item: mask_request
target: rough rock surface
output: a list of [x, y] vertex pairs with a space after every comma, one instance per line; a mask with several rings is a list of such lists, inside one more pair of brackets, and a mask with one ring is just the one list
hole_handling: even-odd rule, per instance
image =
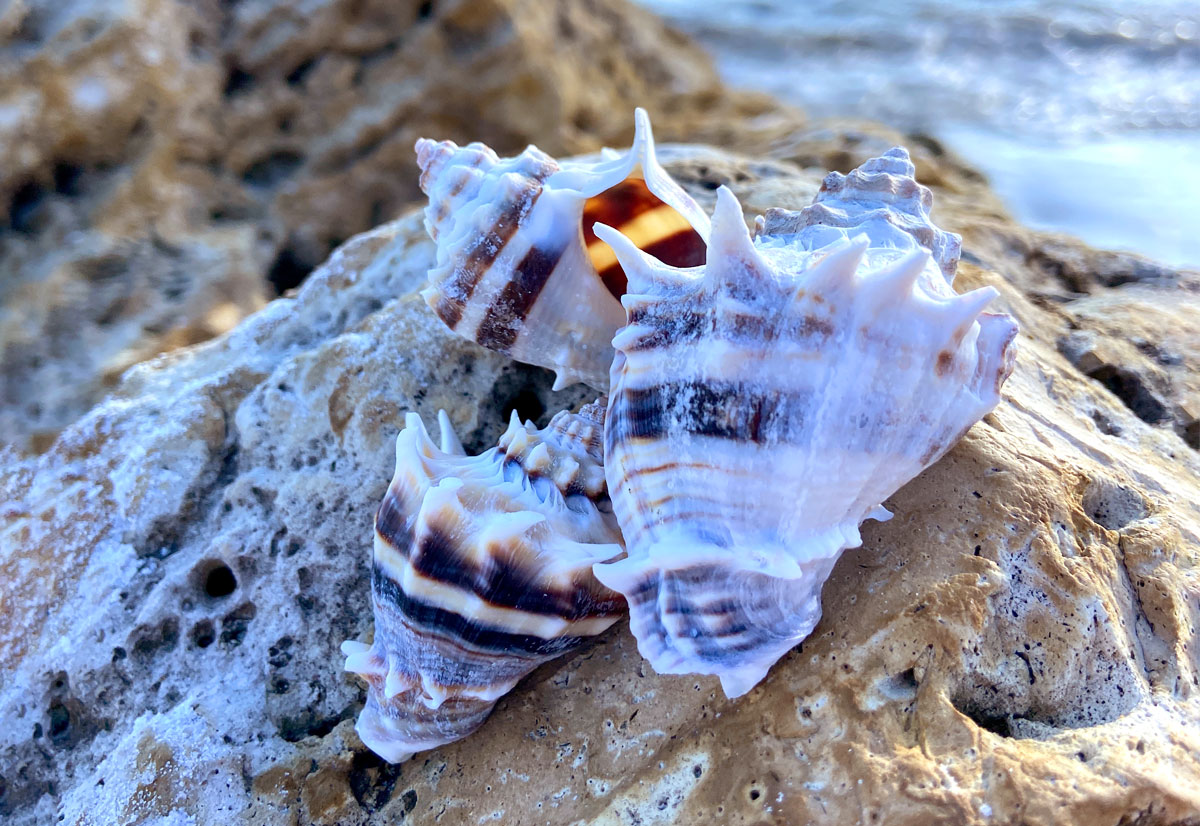
[[107, 392], [125, 368], [152, 355], [223, 332], [270, 297], [295, 286], [342, 241], [393, 217], [419, 195], [412, 145], [418, 136], [487, 141], [501, 152], [515, 152], [534, 141], [551, 153], [587, 151], [629, 139], [634, 105], [648, 107], [664, 137], [713, 138], [693, 127], [699, 121], [754, 131], [747, 118], [762, 115], [765, 132], [799, 120], [797, 113], [763, 115], [773, 105], [762, 96], [732, 95], [721, 86], [707, 56], [643, 9], [621, 0], [308, 0], [243, 0], [14, 0], [0, 6], [0, 271], [0, 442], [38, 451]]
[[[586, 398], [582, 390], [550, 394], [548, 377], [449, 336], [413, 292], [433, 254], [415, 213], [348, 242], [291, 297], [280, 299], [217, 340], [160, 357], [131, 370], [111, 397], [72, 426], [40, 457], [7, 456], [0, 474], [1, 660], [0, 811], [10, 823], [135, 824], [587, 823], [1200, 824], [1200, 457], [1171, 426], [1153, 426], [1059, 352], [1073, 322], [1109, 341], [1099, 301], [1122, 295], [1099, 283], [1064, 309], [1024, 287], [1046, 279], [1008, 246], [969, 242], [958, 288], [993, 284], [1024, 327], [1017, 367], [999, 407], [942, 460], [886, 503], [896, 518], [863, 526], [864, 545], [843, 556], [824, 590], [825, 616], [815, 633], [746, 697], [727, 702], [714, 679], [658, 676], [643, 663], [623, 622], [576, 655], [548, 664], [520, 683], [472, 738], [391, 767], [364, 749], [352, 730], [363, 688], [340, 670], [339, 642], [370, 634], [368, 567], [372, 514], [392, 471], [394, 438], [407, 408], [427, 418], [445, 407], [473, 451], [494, 441], [511, 406], [538, 418]], [[693, 148], [674, 152], [669, 168], [709, 203], [717, 180], [730, 182], [752, 213], [788, 199], [807, 202], [820, 179], [786, 163]], [[1169, 309], [1190, 281], [1184, 276], [1137, 285], [1141, 303]], [[973, 222], [972, 214], [942, 209], [951, 224]]]

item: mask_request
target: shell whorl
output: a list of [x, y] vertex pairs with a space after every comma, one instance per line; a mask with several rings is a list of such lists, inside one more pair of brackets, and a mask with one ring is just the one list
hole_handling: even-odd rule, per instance
[[560, 163], [532, 146], [516, 158], [501, 158], [480, 143], [465, 147], [422, 139], [416, 144], [422, 189], [429, 197], [425, 226], [437, 245], [437, 260], [423, 294], [440, 319], [457, 334], [520, 361], [555, 369], [559, 387], [581, 380], [604, 392], [612, 358], [611, 337], [625, 319], [618, 297], [625, 290], [624, 274], [608, 247], [596, 239], [590, 226], [597, 221], [621, 226], [645, 248], [680, 266], [701, 261], [708, 217], [659, 165], [648, 116], [638, 109], [634, 144], [627, 153], [606, 153], [601, 159]]
[[[999, 387], [1012, 368], [1013, 319], [982, 312], [997, 294], [991, 287], [956, 296], [927, 249], [865, 232], [812, 249], [797, 236], [762, 232], [752, 242], [735, 196], [720, 189], [704, 268], [672, 268], [647, 256], [612, 229], [597, 228], [629, 273], [628, 324], [616, 336], [606, 434], [605, 464], [611, 497], [627, 543], [628, 559], [595, 566], [598, 579], [627, 596], [640, 650], [660, 672], [718, 674], [730, 697], [748, 690], [783, 653], [806, 636], [819, 618], [819, 589], [843, 549], [860, 544], [859, 523], [888, 515], [878, 504], [936, 459], [997, 402]], [[774, 594], [774, 607], [766, 611], [758, 594]]]
[[846, 174], [829, 172], [812, 204], [802, 210], [768, 209], [761, 220], [759, 235], [800, 236], [795, 241], [812, 250], [864, 232], [870, 239], [870, 247], [909, 250], [920, 247], [930, 251], [948, 286], [953, 282], [961, 252], [961, 236], [942, 230], [931, 222], [932, 191], [915, 180], [916, 170], [906, 149], [897, 146]]
[[368, 698], [357, 727], [363, 742], [391, 762], [466, 736], [481, 724], [498, 698], [536, 666], [567, 651], [610, 626], [623, 613], [624, 599], [595, 580], [590, 567], [622, 553], [621, 536], [609, 505], [595, 432], [603, 424], [595, 404], [578, 413], [561, 412], [543, 431], [513, 419], [497, 447], [475, 457], [465, 456], [447, 418], [441, 414], [442, 447], [434, 445], [417, 414], [409, 414], [397, 442], [396, 472], [377, 514], [372, 570], [372, 599], [376, 621], [374, 644], [345, 643], [346, 669], [360, 674], [368, 681]]

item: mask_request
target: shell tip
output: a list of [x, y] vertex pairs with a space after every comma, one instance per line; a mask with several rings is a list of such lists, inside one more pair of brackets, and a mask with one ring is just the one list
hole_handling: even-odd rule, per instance
[[438, 423], [439, 423], [441, 447], [442, 452], [453, 455], [465, 455], [465, 450], [459, 438], [454, 430], [450, 419], [445, 410], [438, 410]]

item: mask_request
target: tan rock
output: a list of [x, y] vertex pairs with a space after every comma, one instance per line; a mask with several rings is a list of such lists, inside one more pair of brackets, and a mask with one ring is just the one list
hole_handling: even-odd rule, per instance
[[[1190, 823], [1200, 816], [1200, 457], [1170, 427], [1151, 427], [1058, 352], [1067, 316], [1015, 287], [1038, 279], [1026, 268], [1011, 280], [979, 265], [963, 264], [959, 289], [993, 283], [1026, 332], [1004, 402], [942, 460], [886, 502], [896, 518], [864, 526], [864, 545], [845, 554], [824, 589], [825, 616], [815, 633], [747, 696], [730, 703], [712, 678], [659, 677], [643, 663], [623, 622], [581, 653], [543, 666], [503, 699], [479, 733], [393, 767], [366, 752], [351, 728], [363, 689], [340, 670], [339, 642], [369, 634], [368, 562], [372, 514], [392, 471], [392, 443], [407, 408], [430, 418], [444, 406], [473, 451], [494, 440], [510, 405], [540, 417], [584, 399], [582, 390], [551, 395], [549, 377], [451, 337], [413, 294], [432, 255], [415, 214], [350, 240], [290, 298], [280, 299], [216, 340], [133, 368], [111, 398], [73, 425], [41, 457], [9, 458], [0, 473], [0, 574], [6, 583], [0, 653], [10, 672], [0, 693], [2, 809], [14, 824], [139, 822], [370, 823], [746, 823]], [[820, 180], [782, 164], [696, 148], [671, 150], [671, 170], [711, 202], [710, 177], [730, 180], [747, 205], [761, 209], [787, 191], [811, 193]], [[1179, 287], [1141, 285], [1160, 307], [1176, 298]]]
[[0, 204], [0, 339], [0, 442], [38, 451], [105, 394], [123, 369], [140, 360], [220, 333], [274, 295], [298, 285], [335, 245], [392, 217], [420, 196], [412, 147], [418, 136], [486, 141], [502, 152], [517, 152], [533, 141], [552, 153], [585, 151], [630, 139], [634, 105], [650, 108], [663, 137], [686, 137], [700, 120], [747, 134], [774, 135], [800, 119], [761, 96], [731, 94], [722, 87], [707, 55], [647, 12], [622, 0], [559, 3], [527, 0], [367, 0], [259, 0], [237, 3], [178, 0], [21, 0], [0, 10]]

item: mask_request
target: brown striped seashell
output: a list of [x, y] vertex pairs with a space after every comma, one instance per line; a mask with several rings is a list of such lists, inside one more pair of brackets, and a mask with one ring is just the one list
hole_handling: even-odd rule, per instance
[[422, 139], [416, 143], [422, 190], [429, 196], [425, 226], [437, 245], [437, 261], [423, 295], [442, 321], [459, 335], [518, 360], [556, 370], [556, 390], [580, 380], [605, 393], [613, 354], [611, 338], [625, 320], [619, 298], [625, 288], [625, 276], [610, 248], [595, 237], [592, 227], [596, 221], [617, 227], [642, 248], [677, 266], [690, 266], [702, 262], [709, 218], [658, 164], [648, 114], [637, 109], [634, 145], [625, 153], [604, 152], [601, 159], [560, 163], [531, 145], [519, 157], [501, 158], [483, 144], [459, 145]]
[[[727, 696], [739, 696], [760, 681], [775, 661], [809, 634], [820, 618], [820, 590], [842, 550], [860, 545], [860, 522], [890, 517], [880, 504], [940, 456], [998, 402], [1000, 385], [1012, 370], [1016, 324], [1011, 317], [982, 312], [998, 293], [989, 287], [958, 296], [929, 250], [900, 225], [919, 216], [884, 216], [922, 201], [847, 203], [840, 227], [814, 220], [793, 234], [762, 233], [752, 242], [735, 196], [720, 189], [704, 266], [682, 270], [656, 260], [612, 228], [597, 227], [597, 235], [612, 246], [630, 282], [624, 303], [629, 323], [615, 336], [604, 466], [629, 557], [595, 566], [597, 579], [627, 597], [638, 648], [658, 672], [718, 674]], [[908, 189], [912, 173], [903, 150], [894, 150], [863, 173], [895, 178], [875, 181], [875, 191]], [[858, 226], [862, 233], [846, 239], [845, 226]]]
[[465, 456], [444, 413], [440, 415], [442, 448], [432, 443], [418, 415], [411, 412], [397, 441], [397, 469], [376, 517], [372, 580], [375, 633], [373, 645], [344, 642], [345, 667], [368, 680], [368, 695], [356, 728], [365, 745], [392, 763], [466, 736], [481, 725], [499, 698], [535, 667], [570, 650], [612, 625], [624, 612], [624, 600], [594, 579], [591, 566], [622, 554], [621, 536], [609, 503], [601, 461], [604, 402], [596, 402], [575, 413], [561, 412], [541, 431], [514, 418], [496, 448], [474, 457]]

